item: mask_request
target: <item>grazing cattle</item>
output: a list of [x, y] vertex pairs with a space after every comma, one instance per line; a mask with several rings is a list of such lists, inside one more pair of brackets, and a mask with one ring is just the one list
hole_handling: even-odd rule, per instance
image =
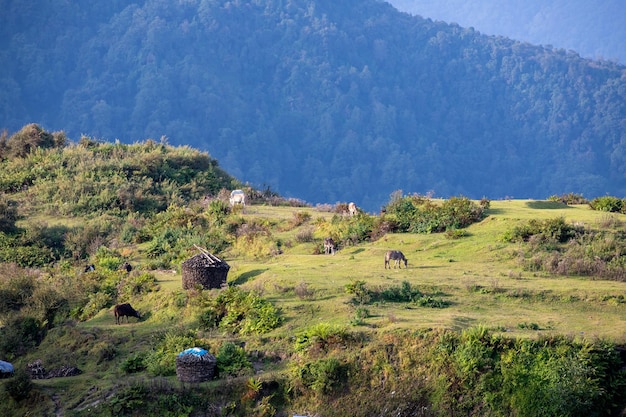
[[85, 273], [90, 272], [96, 271], [95, 270], [95, 265], [91, 264], [90, 264], [86, 266], [85, 265], [84, 271]]
[[123, 323], [123, 318], [125, 315], [128, 323], [129, 317], [137, 317], [140, 321], [141, 317], [140, 314], [128, 303], [123, 304], [119, 304], [114, 307], [114, 313], [116, 321], [116, 324], [120, 324], [121, 320]]
[[229, 199], [231, 207], [232, 206], [236, 205], [234, 204], [239, 204], [245, 207], [245, 195], [243, 191], [241, 190], [233, 190], [230, 195], [230, 199]]
[[357, 208], [354, 202], [350, 202], [348, 205], [348, 209], [350, 217], [351, 216], [353, 216], [357, 214]]
[[336, 250], [335, 243], [333, 239], [329, 237], [328, 237], [324, 239], [324, 253], [326, 254], [330, 254], [334, 255]]
[[120, 269], [126, 271], [128, 273], [130, 273], [132, 270], [133, 269], [131, 264], [128, 262], [124, 262], [120, 267]]
[[405, 268], [408, 268], [408, 261], [405, 257], [403, 253], [400, 251], [395, 250], [391, 250], [385, 253], [385, 269], [387, 269], [388, 265], [391, 270], [390, 260], [394, 260], [394, 268], [396, 267], [401, 268], [400, 261], [404, 261]]

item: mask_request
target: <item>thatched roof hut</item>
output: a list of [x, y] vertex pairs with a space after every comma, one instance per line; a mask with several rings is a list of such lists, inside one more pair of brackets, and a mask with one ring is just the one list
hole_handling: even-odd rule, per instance
[[192, 289], [199, 285], [204, 289], [220, 288], [227, 282], [227, 276], [230, 266], [225, 262], [207, 251], [196, 246], [201, 253], [187, 260], [182, 263], [182, 284], [184, 289]]
[[195, 347], [186, 350], [178, 354], [176, 358], [176, 372], [178, 380], [182, 382], [192, 382], [196, 383], [206, 381], [212, 379], [215, 372], [216, 358], [205, 349]]

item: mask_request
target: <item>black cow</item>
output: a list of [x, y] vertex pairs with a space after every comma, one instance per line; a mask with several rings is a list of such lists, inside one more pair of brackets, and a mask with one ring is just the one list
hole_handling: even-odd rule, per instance
[[140, 321], [141, 317], [140, 315], [128, 302], [123, 304], [119, 304], [114, 307], [114, 313], [116, 321], [116, 324], [120, 324], [121, 320], [123, 323], [123, 317], [126, 316], [128, 324], [129, 317], [137, 317]]
[[85, 266], [84, 271], [85, 273], [90, 272], [96, 271], [95, 270], [95, 265], [91, 264]]
[[129, 273], [130, 272], [133, 270], [132, 266], [129, 262], [125, 262], [121, 265], [120, 269]]
[[389, 250], [385, 255], [385, 269], [387, 269], [388, 265], [391, 270], [390, 260], [394, 260], [394, 269], [396, 266], [400, 269], [400, 261], [404, 261], [405, 268], [408, 268], [408, 261], [405, 257], [403, 253], [401, 251], [393, 250]]

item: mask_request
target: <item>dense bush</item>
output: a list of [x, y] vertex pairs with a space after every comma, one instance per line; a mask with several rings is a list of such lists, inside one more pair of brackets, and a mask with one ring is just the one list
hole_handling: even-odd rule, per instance
[[532, 271], [541, 270], [556, 274], [598, 277], [620, 281], [626, 281], [626, 235], [620, 230], [598, 230], [586, 229], [581, 226], [566, 224], [563, 218], [555, 218], [542, 221], [534, 219], [519, 225], [505, 232], [501, 239], [508, 242], [527, 242], [518, 252], [520, 261], [525, 268]]
[[561, 202], [568, 205], [584, 204], [588, 204], [589, 200], [583, 197], [582, 195], [573, 193], [564, 194], [559, 196], [555, 195], [549, 197], [548, 200], [551, 201]]
[[[133, 212], [146, 213], [156, 213], [175, 203], [180, 204], [209, 195], [215, 195], [223, 188], [239, 184], [218, 167], [217, 163], [205, 153], [185, 147], [174, 147], [149, 141], [132, 145], [103, 143], [83, 137], [78, 145], [66, 145], [64, 134], [50, 134], [30, 125], [0, 145], [0, 192], [17, 192], [29, 187], [33, 191], [31, 204], [37, 204], [53, 212], [71, 215], [92, 215], [96, 213], [107, 213], [123, 217]], [[2, 153], [21, 157], [3, 160]]]
[[384, 208], [384, 219], [389, 218], [397, 227], [396, 231], [418, 233], [435, 233], [453, 229], [464, 228], [475, 222], [482, 220], [484, 213], [484, 206], [476, 204], [464, 197], [453, 197], [440, 203], [434, 202], [431, 198], [417, 195], [403, 197], [395, 196]]
[[448, 306], [449, 302], [423, 294], [420, 290], [412, 286], [408, 281], [404, 281], [398, 286], [391, 286], [372, 289], [367, 287], [365, 281], [357, 280], [350, 283], [345, 286], [346, 293], [354, 295], [352, 302], [357, 305], [362, 305], [377, 302], [399, 302], [412, 303], [421, 307], [444, 308]]
[[206, 328], [219, 328], [230, 332], [244, 335], [249, 334], [263, 334], [281, 325], [283, 320], [278, 309], [269, 302], [252, 292], [245, 291], [238, 287], [232, 286], [220, 292], [218, 296], [207, 301], [207, 305], [199, 318], [202, 325]]
[[344, 386], [347, 382], [348, 367], [335, 358], [332, 357], [319, 359], [296, 366], [292, 369], [292, 384], [296, 390], [311, 390], [315, 395], [320, 396], [331, 395]]
[[325, 323], [320, 323], [307, 328], [296, 335], [295, 344], [295, 350], [299, 351], [318, 352], [330, 350], [347, 344], [353, 339], [353, 335], [342, 326]]
[[600, 211], [620, 213], [624, 213], [626, 209], [626, 205], [623, 200], [616, 197], [610, 196], [605, 196], [601, 197], [598, 197], [594, 199], [589, 203], [590, 207], [594, 210]]
[[516, 242], [529, 241], [534, 236], [540, 236], [545, 239], [562, 243], [566, 242], [583, 232], [581, 227], [567, 224], [562, 216], [557, 218], [542, 220], [532, 219], [509, 230], [502, 236], [502, 240], [509, 242]]
[[41, 342], [45, 334], [45, 330], [42, 322], [31, 316], [25, 316], [16, 314], [8, 317], [4, 325], [0, 330], [0, 357], [12, 359], [24, 355]]
[[15, 372], [15, 373], [13, 378], [4, 384], [4, 389], [8, 395], [16, 401], [21, 401], [27, 398], [32, 390], [34, 386], [31, 380], [30, 376], [27, 371], [20, 369]]
[[235, 376], [251, 373], [252, 365], [245, 350], [241, 347], [231, 342], [227, 342], [221, 345], [216, 356], [217, 361], [216, 366], [217, 373], [220, 377]]

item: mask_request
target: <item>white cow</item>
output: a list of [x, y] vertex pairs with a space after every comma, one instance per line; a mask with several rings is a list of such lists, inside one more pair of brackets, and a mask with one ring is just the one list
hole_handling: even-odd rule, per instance
[[236, 204], [241, 204], [244, 208], [245, 206], [245, 195], [243, 191], [241, 190], [233, 190], [230, 195], [230, 205], [233, 206]]
[[357, 214], [357, 208], [354, 202], [350, 202], [348, 205], [348, 209], [350, 217], [351, 216], [353, 216]]

